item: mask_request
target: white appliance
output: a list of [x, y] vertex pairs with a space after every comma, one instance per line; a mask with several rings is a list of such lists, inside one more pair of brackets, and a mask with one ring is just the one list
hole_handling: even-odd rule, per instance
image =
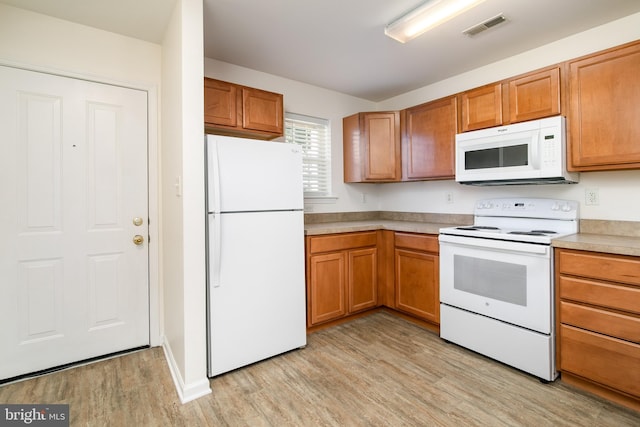
[[208, 373], [211, 377], [306, 345], [306, 327], [302, 163], [301, 149], [297, 145], [212, 135], [206, 136], [207, 179], [208, 323]]
[[574, 201], [550, 199], [483, 199], [475, 205], [474, 225], [440, 229], [440, 336], [444, 339], [458, 344], [534, 375], [545, 381], [553, 381], [557, 376], [555, 361], [555, 328], [552, 238], [578, 233], [578, 203]]
[[504, 126], [456, 134], [455, 180], [463, 184], [484, 186], [497, 185], [575, 183], [579, 180], [579, 174], [566, 172], [566, 141], [565, 118], [561, 116], [547, 118]]

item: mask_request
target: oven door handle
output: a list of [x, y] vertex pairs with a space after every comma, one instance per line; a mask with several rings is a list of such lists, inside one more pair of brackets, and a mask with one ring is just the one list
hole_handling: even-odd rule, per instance
[[549, 253], [550, 246], [531, 243], [516, 242], [492, 239], [455, 236], [453, 235], [439, 234], [439, 242], [447, 244], [448, 243], [455, 244], [459, 246], [475, 247], [488, 249], [486, 248], [508, 251], [512, 252], [513, 251], [519, 252], [545, 255]]

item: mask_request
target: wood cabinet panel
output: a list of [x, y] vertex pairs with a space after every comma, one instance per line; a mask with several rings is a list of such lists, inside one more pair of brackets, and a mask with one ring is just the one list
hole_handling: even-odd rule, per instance
[[640, 260], [635, 257], [556, 248], [555, 264], [557, 303], [557, 353], [558, 369], [568, 374], [568, 381], [575, 385], [632, 408], [640, 408], [640, 291], [639, 280]]
[[378, 306], [378, 267], [377, 231], [316, 236], [306, 236], [307, 262], [307, 321], [309, 327], [345, 317], [351, 314]]
[[640, 127], [637, 123], [640, 116], [640, 78], [640, 42], [635, 42], [569, 62], [569, 112], [568, 116], [569, 134], [568, 142], [572, 170], [582, 170], [627, 169], [640, 167]]
[[585, 329], [636, 343], [640, 343], [640, 318], [610, 311], [573, 303], [562, 301], [560, 304], [562, 323]]
[[348, 252], [349, 261], [348, 300], [348, 312], [353, 313], [375, 307], [377, 304], [377, 248], [368, 248], [359, 250], [352, 250]]
[[502, 83], [498, 83], [484, 86], [467, 91], [461, 94], [462, 123], [460, 128], [463, 132], [491, 127], [495, 126], [499, 126], [503, 124], [502, 97]]
[[283, 96], [278, 94], [257, 89], [243, 87], [242, 91], [243, 101], [243, 128], [260, 131], [269, 132], [282, 135], [284, 131], [283, 104]]
[[560, 114], [561, 109], [560, 88], [560, 67], [554, 68], [529, 74], [509, 81], [509, 106], [510, 122], [513, 123], [557, 115]]
[[374, 112], [360, 113], [343, 118], [343, 146], [344, 182], [389, 182], [400, 181], [401, 177], [400, 121], [398, 112], [394, 110], [389, 112]]
[[395, 308], [434, 323], [439, 324], [439, 256], [416, 251], [403, 249], [395, 249]]
[[560, 273], [578, 276], [619, 282], [640, 285], [640, 261], [636, 257], [612, 255], [607, 255], [591, 252], [563, 250], [559, 252], [560, 260], [559, 266]]
[[640, 288], [609, 283], [592, 280], [569, 277], [563, 275], [559, 277], [559, 298], [595, 305], [608, 307], [617, 310], [640, 314]]
[[629, 342], [565, 325], [562, 325], [560, 330], [561, 356], [560, 363], [561, 369], [589, 379], [605, 386], [614, 388], [634, 396], [640, 399], [640, 346]]
[[263, 139], [272, 139], [283, 135], [284, 129], [283, 95], [258, 89], [251, 88], [231, 83], [208, 78], [204, 78], [204, 123], [205, 131], [209, 133]]
[[346, 257], [344, 253], [338, 252], [311, 256], [309, 264], [310, 270], [310, 283], [308, 283], [308, 293], [309, 297], [308, 310], [308, 321], [310, 325], [320, 323], [342, 317], [346, 314], [345, 297], [345, 279]]
[[395, 248], [401, 248], [412, 249], [420, 251], [431, 252], [437, 254], [439, 253], [439, 245], [438, 236], [434, 235], [424, 235], [409, 233], [395, 232]]
[[455, 174], [455, 136], [457, 132], [457, 97], [452, 96], [439, 100], [430, 102], [403, 110], [401, 118], [402, 130], [402, 164], [404, 181], [438, 179], [452, 179]]
[[555, 65], [491, 84], [466, 91], [460, 95], [462, 116], [461, 132], [492, 127], [558, 115], [562, 113], [562, 90], [561, 79], [562, 69], [561, 65]]
[[238, 110], [237, 103], [238, 87], [234, 85], [219, 81], [205, 78], [204, 83], [204, 98], [205, 102], [204, 109], [204, 117], [205, 123], [222, 125], [225, 126], [236, 127], [238, 122]]
[[336, 251], [353, 248], [357, 248], [371, 246], [375, 246], [377, 241], [377, 231], [372, 231], [370, 232], [346, 233], [317, 236], [310, 237], [309, 253], [316, 253], [332, 251]]

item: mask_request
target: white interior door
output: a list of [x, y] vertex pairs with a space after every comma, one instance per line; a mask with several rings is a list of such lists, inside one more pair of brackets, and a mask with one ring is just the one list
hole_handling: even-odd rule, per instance
[[[0, 380], [94, 357], [149, 344], [147, 149], [147, 96], [143, 91], [0, 66], [0, 237]], [[142, 244], [132, 242], [135, 235], [143, 236]]]

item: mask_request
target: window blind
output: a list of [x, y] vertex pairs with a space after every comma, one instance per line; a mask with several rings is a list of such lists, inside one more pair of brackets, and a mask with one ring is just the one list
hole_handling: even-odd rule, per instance
[[285, 113], [285, 142], [301, 145], [303, 152], [303, 184], [305, 197], [322, 197], [331, 195], [331, 144], [329, 120], [290, 113]]

